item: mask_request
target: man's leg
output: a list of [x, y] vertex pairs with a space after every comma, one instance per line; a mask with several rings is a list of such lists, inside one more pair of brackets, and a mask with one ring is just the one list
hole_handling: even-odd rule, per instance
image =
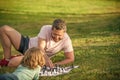
[[10, 27], [6, 25], [1, 27], [0, 28], [0, 40], [2, 45], [4, 56], [5, 59], [9, 59], [11, 56], [11, 46], [13, 45], [15, 49], [17, 49], [18, 50], [20, 45], [21, 35], [20, 33], [11, 27]]

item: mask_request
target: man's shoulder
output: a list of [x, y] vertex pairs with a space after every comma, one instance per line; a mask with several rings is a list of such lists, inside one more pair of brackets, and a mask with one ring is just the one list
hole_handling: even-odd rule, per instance
[[66, 39], [70, 39], [70, 37], [67, 32], [66, 34], [65, 32], [64, 37]]
[[52, 28], [52, 25], [44, 25], [41, 27], [47, 29]]
[[51, 31], [52, 25], [43, 25], [40, 30], [40, 31], [44, 32], [44, 33], [48, 31], [48, 32]]

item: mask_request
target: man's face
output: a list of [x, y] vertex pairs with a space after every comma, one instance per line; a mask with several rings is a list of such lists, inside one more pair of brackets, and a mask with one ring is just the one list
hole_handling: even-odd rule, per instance
[[53, 29], [52, 32], [52, 37], [55, 42], [57, 42], [61, 40], [62, 39], [63, 39], [65, 31], [63, 30], [59, 30]]

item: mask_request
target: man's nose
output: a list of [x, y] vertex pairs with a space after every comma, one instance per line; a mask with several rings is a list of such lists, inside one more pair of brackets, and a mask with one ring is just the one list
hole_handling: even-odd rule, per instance
[[57, 39], [59, 39], [59, 36], [56, 36]]

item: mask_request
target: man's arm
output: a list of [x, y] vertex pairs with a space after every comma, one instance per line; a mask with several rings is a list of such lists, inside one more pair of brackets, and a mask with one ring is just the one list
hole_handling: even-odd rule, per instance
[[64, 53], [65, 57], [65, 59], [59, 62], [54, 63], [60, 65], [71, 63], [74, 62], [74, 52], [73, 51], [71, 52], [66, 52]]
[[46, 44], [46, 43], [45, 39], [39, 38], [38, 41], [38, 47], [43, 51], [45, 60], [46, 62], [46, 66], [53, 67], [53, 64], [49, 57], [47, 56], [45, 50], [44, 51]]

